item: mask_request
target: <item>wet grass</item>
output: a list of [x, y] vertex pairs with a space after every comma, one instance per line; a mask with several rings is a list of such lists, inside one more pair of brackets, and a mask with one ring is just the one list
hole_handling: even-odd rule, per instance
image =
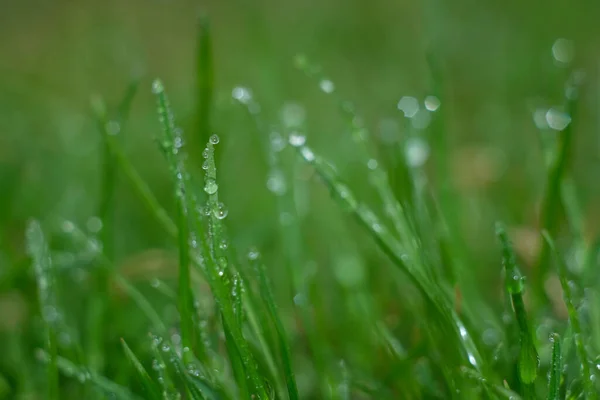
[[[533, 257], [523, 257], [519, 236], [501, 222], [495, 226], [497, 240], [486, 263], [459, 219], [461, 190], [453, 186], [445, 82], [437, 53], [428, 55], [433, 94], [421, 99], [405, 97], [397, 106], [403, 134], [391, 141], [380, 133], [338, 87], [335, 70], [328, 71], [303, 55], [294, 57], [295, 73], [333, 105], [331, 113], [341, 132], [333, 146], [314, 131], [302, 103], [287, 103], [280, 109], [270, 110], [250, 88], [236, 86], [227, 101], [217, 100], [213, 38], [207, 18], [199, 21], [192, 124], [180, 123], [162, 80], [132, 82], [114, 108], [98, 96], [92, 98], [91, 117], [97, 126], [100, 188], [97, 206], [83, 225], [50, 214], [29, 222], [24, 236], [26, 249], [11, 255], [8, 282], [32, 307], [31, 317], [7, 338], [7, 361], [0, 363], [0, 398], [231, 399], [595, 399], [599, 390], [600, 314], [597, 264], [598, 240], [587, 240], [576, 177], [571, 167], [579, 117], [574, 111], [579, 102], [571, 90], [565, 108], [569, 121], [549, 139], [550, 164], [537, 179], [545, 182], [539, 198]], [[152, 95], [157, 103], [152, 132], [133, 144], [156, 142], [162, 159], [154, 158], [168, 187], [161, 193], [133, 155], [136, 146], [128, 145], [131, 108], [139, 92]], [[251, 184], [253, 168], [222, 176], [228, 164], [247, 167], [252, 156], [263, 166], [265, 184]], [[218, 116], [240, 121], [244, 137], [218, 132]], [[119, 212], [124, 191], [132, 195], [130, 209], [143, 209], [144, 220], [132, 226], [131, 214]], [[268, 218], [228, 206], [253, 201], [263, 203]], [[146, 260], [128, 260], [129, 254], [144, 253], [151, 247], [158, 248]], [[134, 244], [128, 236], [147, 238], [148, 230], [159, 231], [155, 239]], [[226, 146], [237, 139], [249, 147], [233, 154]], [[496, 219], [507, 219], [502, 207], [492, 209]], [[350, 167], [341, 167], [342, 154], [350, 154]], [[494, 227], [486, 225], [487, 236], [494, 237]], [[0, 306], [9, 311], [17, 306], [1, 302]], [[16, 274], [17, 267], [32, 273]]]

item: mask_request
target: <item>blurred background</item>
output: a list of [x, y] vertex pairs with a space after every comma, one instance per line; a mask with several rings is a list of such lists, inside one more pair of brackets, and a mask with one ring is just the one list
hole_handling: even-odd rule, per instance
[[[267, 187], [269, 165], [260, 144], [291, 110], [305, 118], [308, 144], [333, 162], [362, 200], [374, 202], [362, 159], [358, 155], [336, 103], [319, 89], [319, 85], [294, 67], [294, 57], [301, 53], [320, 66], [340, 97], [352, 101], [382, 151], [409, 136], [424, 139], [424, 169], [435, 183], [436, 145], [443, 139], [448, 145], [448, 170], [454, 195], [453, 214], [471, 261], [470, 271], [492, 299], [500, 295], [499, 253], [494, 236], [493, 222], [502, 218], [511, 228], [526, 268], [536, 253], [539, 204], [545, 184], [546, 166], [544, 143], [552, 140], [567, 120], [563, 107], [573, 78], [582, 82], [574, 139], [572, 175], [579, 204], [584, 216], [587, 242], [598, 234], [600, 188], [597, 178], [600, 171], [600, 30], [597, 22], [600, 6], [596, 1], [522, 1], [484, 2], [319, 0], [247, 0], [195, 1], [173, 0], [88, 1], [0, 0], [0, 317], [2, 334], [8, 337], [27, 329], [32, 306], [33, 278], [24, 265], [24, 228], [28, 218], [65, 218], [94, 232], [100, 199], [103, 142], [89, 100], [100, 95], [113, 110], [133, 80], [141, 80], [130, 117], [122, 132], [127, 154], [169, 212], [174, 208], [168, 169], [153, 139], [161, 132], [150, 84], [155, 77], [163, 79], [179, 125], [189, 134], [195, 130], [198, 17], [209, 16], [213, 43], [215, 87], [210, 129], [222, 138], [217, 150], [221, 198], [229, 209], [227, 224], [232, 240], [244, 248], [257, 245], [275, 272], [281, 255], [274, 196]], [[123, 273], [143, 285], [155, 276], [174, 277], [172, 243], [133, 193], [129, 183], [120, 178], [117, 194], [115, 258]], [[311, 189], [296, 197], [309, 261], [321, 266], [335, 263], [333, 250], [361, 248], [367, 272], [386, 260], [371, 243], [355, 239], [367, 236], [350, 224], [308, 167], [297, 174]], [[235, 87], [247, 87], [260, 107], [260, 118], [268, 129], [260, 132], [251, 117], [231, 97]], [[424, 100], [431, 95], [440, 96], [446, 138], [439, 138], [430, 128]], [[428, 59], [431, 54], [440, 62], [443, 79], [436, 90]], [[419, 118], [406, 118], [413, 100], [419, 100]], [[191, 152], [199, 154], [204, 145], [192, 142]], [[286, 288], [275, 288], [284, 297]]]

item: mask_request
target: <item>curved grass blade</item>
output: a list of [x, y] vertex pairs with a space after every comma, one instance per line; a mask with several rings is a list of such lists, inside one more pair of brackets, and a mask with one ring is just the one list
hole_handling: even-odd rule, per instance
[[552, 352], [551, 367], [549, 376], [548, 391], [548, 400], [560, 400], [560, 386], [562, 374], [562, 364], [561, 343], [561, 339], [559, 335], [553, 332], [550, 337], [551, 342], [553, 343]]
[[539, 356], [535, 345], [532, 331], [530, 327], [523, 299], [523, 295], [525, 287], [525, 279], [521, 274], [516, 263], [515, 255], [503, 224], [497, 222], [496, 227], [496, 232], [502, 247], [502, 256], [505, 275], [505, 286], [507, 294], [510, 298], [514, 314], [519, 327], [520, 347], [518, 367], [520, 381], [526, 386], [532, 386], [537, 376], [539, 365]]
[[106, 135], [107, 144], [115, 155], [116, 161], [130, 182], [140, 198], [154, 217], [166, 231], [169, 236], [176, 237], [178, 231], [177, 227], [166, 211], [160, 204], [146, 183], [128, 159], [120, 143], [114, 135]]
[[[101, 98], [96, 98], [92, 105], [99, 128], [103, 138], [103, 166], [100, 202], [98, 212], [98, 216], [102, 222], [102, 228], [99, 234], [105, 256], [110, 260], [114, 260], [114, 247], [115, 235], [114, 228], [116, 184], [117, 180], [117, 167], [114, 154], [111, 150], [106, 139], [109, 135], [118, 134], [122, 137], [123, 128], [128, 118], [133, 99], [137, 91], [138, 83], [136, 79], [129, 87], [117, 110], [116, 120], [110, 120], [106, 107]], [[86, 352], [89, 367], [94, 371], [101, 372], [104, 365], [104, 353], [103, 345], [104, 323], [109, 300], [103, 294], [107, 292], [108, 282], [108, 272], [100, 268], [95, 275], [95, 286], [93, 290], [100, 295], [91, 296], [91, 304], [89, 314], [88, 330], [90, 337], [89, 344]]]
[[481, 374], [470, 368], [464, 367], [460, 370], [466, 377], [482, 385], [487, 388], [501, 398], [509, 400], [520, 400], [521, 398], [517, 393], [500, 385], [491, 383], [488, 380], [481, 376]]
[[598, 399], [589, 365], [589, 359], [583, 340], [583, 333], [578, 312], [574, 304], [572, 293], [567, 274], [567, 266], [563, 258], [558, 251], [550, 235], [547, 231], [543, 231], [542, 234], [550, 250], [556, 259], [558, 267], [558, 273], [563, 291], [565, 304], [567, 308], [570, 324], [572, 328], [575, 345], [581, 368], [581, 379], [583, 383], [584, 391], [588, 400]]
[[211, 113], [213, 105], [214, 77], [212, 42], [210, 22], [207, 16], [202, 16], [199, 21], [198, 25], [197, 54], [196, 66], [197, 72], [196, 81], [197, 79], [197, 100], [198, 136], [199, 140], [198, 143], [203, 144], [208, 142], [210, 137]]
[[[193, 295], [191, 287], [190, 270], [190, 259], [188, 215], [188, 208], [186, 190], [187, 173], [181, 159], [178, 155], [183, 145], [183, 139], [180, 128], [176, 130], [172, 111], [161, 80], [155, 80], [152, 87], [153, 92], [157, 98], [159, 119], [162, 125], [163, 135], [161, 139], [161, 147], [172, 172], [175, 185], [178, 219], [177, 217], [178, 233], [179, 267], [178, 272], [178, 306], [180, 317], [180, 325], [182, 345], [190, 349], [194, 349], [193, 336]], [[192, 352], [183, 352], [184, 362], [187, 363], [191, 361]]]
[[[103, 253], [98, 253], [96, 256], [101, 268], [105, 269], [111, 273], [117, 284], [122, 287], [126, 294], [137, 304], [141, 311], [145, 314], [156, 330], [163, 334], [168, 330], [158, 314], [153, 308], [151, 304], [140, 291], [131, 284], [127, 279], [117, 272], [117, 270], [110, 260], [107, 259]], [[82, 247], [88, 247], [91, 240], [86, 234], [86, 233], [73, 223], [69, 221], [69, 233], [72, 239], [80, 243]]]
[[140, 381], [144, 387], [146, 391], [147, 398], [152, 399], [160, 400], [161, 396], [157, 386], [139, 360], [133, 352], [129, 347], [123, 338], [121, 338], [121, 343], [126, 356], [129, 360], [134, 368], [137, 374]]
[[[99, 389], [112, 398], [123, 400], [141, 400], [139, 397], [132, 393], [126, 388], [98, 374], [91, 372], [85, 368], [79, 366], [65, 358], [58, 356], [56, 360], [56, 365], [62, 374], [67, 377], [77, 379], [80, 383], [84, 383], [88, 381], [94, 384]], [[44, 360], [47, 360], [49, 356], [48, 353], [42, 351], [41, 355]]]
[[340, 203], [342, 207], [352, 213], [358, 221], [370, 234], [377, 244], [396, 266], [406, 273], [412, 282], [426, 299], [431, 303], [446, 325], [452, 332], [462, 355], [476, 370], [483, 366], [483, 361], [477, 348], [464, 325], [454, 310], [451, 302], [443, 290], [436, 284], [430, 280], [419, 260], [416, 250], [412, 259], [407, 253], [406, 247], [393, 236], [391, 232], [384, 226], [372, 210], [365, 205], [358, 202], [349, 188], [338, 179], [334, 171], [327, 167], [322, 158], [318, 156], [302, 141], [296, 148], [304, 160], [315, 168], [318, 174]]
[[26, 234], [27, 246], [27, 250], [32, 260], [38, 288], [38, 295], [45, 331], [46, 350], [48, 357], [46, 376], [47, 382], [47, 400], [55, 400], [59, 398], [58, 366], [57, 357], [57, 334], [55, 325], [60, 317], [55, 291], [56, 281], [49, 250], [45, 237], [39, 222], [34, 219], [28, 223]]
[[292, 359], [289, 341], [282, 322], [279, 317], [279, 313], [270, 284], [267, 277], [264, 264], [261, 262], [259, 253], [255, 250], [251, 250], [247, 255], [254, 268], [258, 277], [260, 290], [269, 311], [270, 316], [276, 331], [280, 349], [289, 398], [291, 400], [297, 400], [299, 396], [292, 365]]

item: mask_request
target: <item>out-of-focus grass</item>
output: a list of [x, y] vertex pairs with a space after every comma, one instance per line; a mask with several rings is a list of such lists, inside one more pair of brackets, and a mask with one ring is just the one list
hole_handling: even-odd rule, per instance
[[[0, 16], [0, 194], [0, 343], [0, 398], [103, 398], [107, 392], [117, 397], [245, 398], [251, 395], [312, 398], [532, 398], [593, 395], [600, 346], [597, 258], [597, 162], [600, 102], [597, 3], [487, 3], [299, 1], [178, 2], [41, 3], [29, 1], [6, 3]], [[507, 222], [503, 243], [517, 254], [509, 257], [528, 280], [513, 314], [516, 293], [503, 291], [500, 245], [494, 239], [494, 220]], [[157, 76], [167, 85], [172, 107], [161, 106], [162, 134], [150, 85]], [[559, 255], [554, 256], [539, 232], [547, 228]], [[51, 292], [41, 285], [40, 271], [52, 276]], [[528, 371], [519, 362], [529, 350]], [[506, 266], [508, 284], [517, 269]], [[567, 115], [576, 98], [578, 115]]]

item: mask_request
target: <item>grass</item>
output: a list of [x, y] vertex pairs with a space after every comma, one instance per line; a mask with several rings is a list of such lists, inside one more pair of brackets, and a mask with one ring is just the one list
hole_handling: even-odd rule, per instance
[[[579, 79], [578, 59], [549, 81], [559, 87], [568, 84], [564, 116], [559, 106], [539, 124], [540, 153], [549, 153], [549, 163], [516, 171], [505, 165], [504, 179], [486, 177], [498, 151], [514, 163], [519, 150], [490, 135], [488, 149], [470, 158], [454, 140], [453, 79], [440, 43], [427, 44], [427, 96], [405, 97], [383, 127], [378, 127], [368, 104], [345, 87], [344, 69], [318, 65], [319, 58], [300, 54], [286, 59], [290, 68], [280, 67], [312, 93], [308, 99], [283, 103], [276, 88], [236, 86], [222, 89], [218, 39], [213, 22], [202, 16], [197, 25], [190, 106], [187, 110], [171, 80], [133, 78], [114, 105], [95, 94], [86, 117], [96, 129], [85, 131], [98, 164], [85, 174], [99, 187], [94, 200], [77, 200], [77, 190], [64, 193], [56, 211], [30, 212], [22, 230], [0, 223], [0, 332], [5, 359], [0, 362], [0, 399], [312, 399], [596, 399], [600, 390], [600, 321], [597, 232], [588, 233], [589, 193], [582, 189], [577, 153], [591, 124], [585, 111], [595, 86]], [[24, 199], [0, 175], [0, 188], [17, 204]], [[146, 129], [138, 129], [136, 109], [151, 108]], [[530, 175], [540, 189], [525, 191], [518, 179]], [[37, 205], [50, 200], [50, 193], [24, 198]], [[467, 170], [463, 183], [454, 160]], [[529, 236], [520, 235], [518, 224], [529, 226]], [[260, 36], [263, 31], [253, 24], [252, 35]], [[433, 13], [441, 28], [445, 16]], [[141, 102], [152, 96], [156, 108]], [[464, 187], [482, 178], [473, 190]]]

